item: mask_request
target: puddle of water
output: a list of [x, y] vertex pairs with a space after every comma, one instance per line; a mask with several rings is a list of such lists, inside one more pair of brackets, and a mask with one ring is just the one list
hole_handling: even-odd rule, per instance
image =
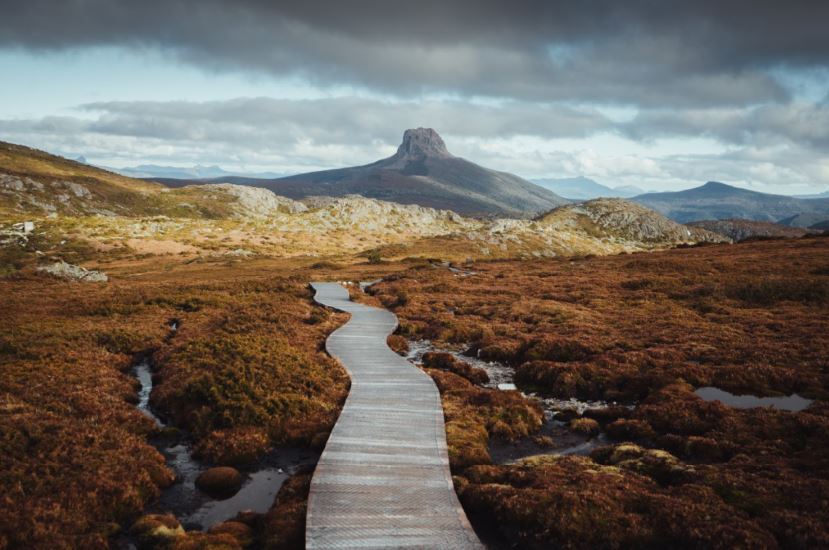
[[214, 499], [197, 489], [195, 483], [197, 477], [206, 468], [190, 456], [189, 446], [184, 443], [178, 443], [161, 449], [168, 461], [168, 465], [176, 472], [177, 479], [176, 483], [164, 491], [159, 499], [151, 508], [157, 512], [171, 512], [177, 517], [185, 528], [191, 530], [205, 530], [218, 523], [234, 518], [239, 512], [249, 510], [261, 513], [268, 511], [272, 505], [275, 497], [285, 480], [304, 466], [314, 464], [319, 457], [315, 452], [305, 449], [288, 448], [275, 450], [259, 464], [255, 465], [238, 492], [228, 499]]
[[[428, 340], [409, 341], [409, 351], [406, 356], [408, 360], [418, 363], [422, 361], [423, 355], [428, 352], [442, 352], [449, 353], [458, 359], [467, 363], [474, 367], [480, 368], [486, 371], [491, 381], [481, 386], [493, 389], [506, 390], [517, 390], [513, 380], [514, 370], [505, 364], [495, 361], [487, 361], [474, 357], [468, 356], [457, 350], [446, 349], [438, 347]], [[535, 393], [524, 393], [525, 396], [534, 398], [539, 401], [545, 411], [571, 409], [576, 410], [580, 416], [585, 410], [593, 408], [604, 408], [615, 404], [602, 401], [582, 401], [575, 398], [563, 399], [543, 396]]]
[[562, 449], [551, 454], [562, 456], [576, 455], [575, 456], [588, 456], [592, 450], [600, 446], [608, 444], [609, 442], [606, 435], [602, 433], [597, 436], [582, 443]]
[[469, 270], [465, 270], [454, 266], [449, 262], [432, 262], [431, 265], [435, 268], [445, 268], [451, 272], [461, 277], [465, 277], [477, 274], [479, 272]]
[[207, 502], [192, 513], [180, 520], [185, 527], [189, 525], [204, 529], [228, 519], [235, 517], [241, 510], [250, 510], [260, 513], [268, 512], [273, 503], [276, 495], [283, 483], [290, 475], [282, 468], [267, 468], [251, 474], [238, 493], [229, 499], [223, 500], [212, 500]]
[[461, 277], [465, 277], [478, 274], [474, 271], [464, 270], [454, 267], [450, 266], [448, 268], [450, 272], [452, 272], [461, 276]]
[[546, 436], [552, 440], [552, 445], [548, 446], [537, 443], [535, 438], [531, 437], [525, 438], [512, 442], [497, 442], [491, 441], [489, 447], [490, 456], [494, 464], [513, 464], [530, 457], [545, 455], [562, 456], [573, 455], [586, 456], [594, 449], [608, 443], [606, 435], [600, 434], [594, 437], [585, 436], [574, 432], [568, 428], [566, 423], [554, 420], [551, 414], [547, 412], [545, 422], [537, 436]]
[[714, 387], [701, 387], [694, 392], [705, 401], [719, 401], [726, 405], [736, 408], [748, 408], [767, 407], [794, 412], [802, 411], [808, 407], [812, 402], [812, 400], [793, 394], [789, 396], [771, 397], [759, 397], [751, 395], [736, 395], [721, 389]]
[[[163, 491], [159, 499], [148, 508], [147, 512], [162, 513], [172, 512], [186, 529], [205, 530], [218, 523], [233, 518], [241, 511], [250, 510], [257, 512], [266, 512], [271, 506], [278, 491], [286, 479], [303, 467], [315, 464], [319, 457], [318, 453], [309, 449], [293, 448], [277, 449], [253, 466], [239, 492], [225, 500], [214, 499], [197, 489], [195, 483], [197, 477], [206, 467], [192, 457], [189, 442], [184, 435], [176, 436], [161, 436], [152, 442], [164, 456], [168, 466], [176, 473], [176, 483]], [[148, 361], [141, 361], [135, 368], [135, 374], [141, 384], [138, 407], [141, 412], [153, 419], [159, 428], [167, 426], [149, 407], [149, 399], [152, 388], [152, 372]]]
[[616, 403], [610, 403], [602, 401], [582, 401], [575, 398], [564, 399], [552, 397], [545, 397], [539, 394], [531, 393], [526, 395], [536, 398], [541, 403], [543, 408], [548, 411], [571, 410], [576, 411], [580, 416], [588, 409], [593, 409], [606, 408], [612, 405], [616, 405]]

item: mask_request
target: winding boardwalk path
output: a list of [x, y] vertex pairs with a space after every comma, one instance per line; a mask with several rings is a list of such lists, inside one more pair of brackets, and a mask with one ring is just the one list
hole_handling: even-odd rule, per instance
[[326, 350], [344, 365], [352, 380], [350, 393], [318, 463], [312, 480], [307, 512], [306, 545], [309, 549], [360, 548], [412, 548], [479, 549], [483, 547], [472, 529], [456, 496], [450, 474], [441, 401], [436, 386], [427, 375], [386, 346], [386, 337], [397, 327], [397, 318], [391, 312], [350, 301], [347, 289], [336, 283], [312, 283], [317, 303], [350, 313], [351, 320], [328, 337]]

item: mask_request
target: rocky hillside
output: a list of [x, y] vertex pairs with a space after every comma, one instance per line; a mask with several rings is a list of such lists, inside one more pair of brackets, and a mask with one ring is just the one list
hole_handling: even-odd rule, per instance
[[729, 219], [725, 220], [705, 220], [688, 223], [689, 226], [702, 229], [726, 236], [736, 242], [757, 238], [794, 238], [801, 237], [807, 234], [819, 232], [797, 227], [792, 227], [775, 223], [741, 219]]
[[617, 199], [596, 199], [582, 204], [566, 206], [554, 210], [538, 220], [540, 224], [560, 230], [567, 229], [597, 238], [642, 243], [691, 243], [712, 241], [718, 242], [723, 240], [707, 231], [679, 224], [654, 211], [627, 200]]
[[0, 212], [10, 215], [17, 214], [50, 214], [54, 213], [79, 214], [84, 213], [109, 215], [129, 212], [131, 203], [143, 202], [142, 198], [160, 190], [159, 185], [131, 179], [23, 146], [0, 142]]
[[517, 220], [499, 220], [489, 225], [480, 232], [498, 240], [498, 249], [504, 250], [503, 243], [510, 243], [523, 254], [551, 256], [589, 254], [609, 254], [667, 248], [683, 244], [730, 242], [728, 238], [701, 229], [688, 227], [672, 221], [658, 213], [624, 199], [597, 199], [579, 204], [559, 207], [531, 221]]
[[575, 205], [567, 205], [553, 210], [533, 220], [500, 219], [468, 225], [465, 231], [414, 241], [402, 246], [390, 246], [380, 250], [381, 255], [392, 257], [421, 256], [453, 259], [480, 258], [519, 258], [594, 255], [603, 255], [653, 250], [700, 243], [731, 243], [729, 238], [701, 229], [688, 227], [672, 221], [657, 213], [623, 199], [598, 199]]
[[9, 219], [45, 216], [123, 216], [127, 217], [164, 216], [177, 218], [218, 219], [233, 217], [248, 218], [266, 217], [278, 212], [296, 213], [307, 209], [303, 204], [278, 196], [267, 190], [227, 184], [192, 186], [172, 190], [161, 184], [129, 178], [81, 163], [22, 146], [0, 142], [0, 214]]
[[[368, 165], [309, 173], [271, 180], [244, 178], [225, 178], [223, 181], [268, 188], [281, 195], [296, 199], [317, 195], [342, 196], [357, 194], [367, 197], [404, 204], [415, 204], [427, 207], [452, 210], [467, 216], [488, 218], [499, 217], [528, 218], [570, 201], [514, 175], [485, 168], [449, 153], [442, 139], [433, 129], [418, 128], [407, 130], [395, 155]], [[172, 180], [158, 180], [173, 186], [183, 183]]]
[[829, 219], [829, 199], [800, 199], [788, 196], [767, 194], [739, 188], [716, 182], [709, 182], [702, 186], [678, 192], [650, 193], [636, 196], [632, 200], [657, 211], [680, 223], [713, 219], [730, 219], [734, 218], [774, 222], [805, 227], [822, 220]]

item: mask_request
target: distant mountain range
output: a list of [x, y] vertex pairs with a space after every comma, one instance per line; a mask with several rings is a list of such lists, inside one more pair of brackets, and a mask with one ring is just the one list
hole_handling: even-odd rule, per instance
[[628, 186], [608, 187], [588, 178], [580, 176], [581, 177], [550, 179], [552, 178], [540, 179], [532, 179], [531, 181], [565, 198], [576, 200], [588, 200], [602, 197], [607, 198], [629, 198], [644, 193], [644, 190], [635, 186]]
[[702, 220], [743, 219], [776, 222], [791, 226], [808, 227], [816, 223], [829, 219], [829, 198], [801, 199], [788, 196], [767, 194], [739, 188], [716, 182], [709, 182], [702, 186], [678, 192], [649, 193], [636, 196], [632, 200], [655, 210], [676, 221], [684, 223]]
[[797, 195], [793, 195], [797, 198], [807, 199], [822, 198], [829, 198], [829, 190], [828, 190], [821, 193], [813, 194]]
[[[256, 173], [236, 172], [229, 172], [216, 165], [206, 166], [198, 165], [190, 167], [181, 167], [146, 164], [132, 167], [116, 168], [100, 166], [103, 168], [125, 176], [145, 179], [168, 178], [194, 180], [226, 178], [232, 176], [255, 178], [276, 178], [285, 176], [285, 173], [267, 172]], [[77, 161], [86, 163], [82, 156]]]
[[[222, 177], [220, 181], [267, 188], [282, 196], [298, 199], [314, 196], [329, 196], [340, 197], [352, 194], [404, 204], [415, 204], [426, 207], [452, 210], [463, 215], [481, 217], [504, 217], [529, 218], [569, 202], [555, 193], [512, 174], [491, 170], [450, 154], [438, 133], [434, 129], [418, 128], [405, 131], [401, 145], [393, 156], [367, 165], [301, 174], [277, 179], [260, 179], [241, 177]], [[152, 179], [174, 187], [194, 182], [159, 178]], [[210, 182], [202, 178], [199, 183]]]

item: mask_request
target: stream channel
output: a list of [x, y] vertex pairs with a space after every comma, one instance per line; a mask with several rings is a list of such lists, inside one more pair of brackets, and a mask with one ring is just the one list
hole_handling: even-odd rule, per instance
[[303, 467], [314, 465], [319, 457], [319, 452], [305, 448], [276, 448], [255, 464], [241, 470], [245, 480], [240, 490], [228, 499], [217, 499], [209, 496], [198, 489], [195, 484], [197, 476], [210, 466], [193, 458], [191, 451], [192, 442], [186, 433], [168, 427], [164, 420], [151, 409], [149, 400], [153, 385], [153, 376], [149, 360], [143, 359], [134, 366], [134, 373], [140, 384], [138, 409], [152, 419], [159, 428], [159, 435], [151, 439], [151, 443], [161, 452], [176, 476], [176, 482], [168, 488], [164, 489], [160, 498], [146, 509], [144, 513], [173, 513], [187, 530], [206, 530], [218, 523], [233, 518], [241, 511], [268, 512], [276, 495], [285, 480]]
[[[604, 434], [593, 437], [581, 435], [570, 430], [567, 422], [556, 419], [560, 411], [573, 410], [580, 415], [587, 409], [605, 408], [611, 404], [599, 401], [580, 401], [576, 399], [561, 399], [541, 396], [536, 394], [522, 394], [527, 397], [536, 399], [540, 404], [544, 412], [545, 420], [540, 431], [532, 437], [523, 438], [513, 442], [507, 442], [490, 440], [489, 449], [494, 464], [509, 464], [531, 456], [544, 455], [588, 455], [594, 448], [607, 444], [608, 440]], [[428, 340], [409, 341], [409, 351], [406, 358], [413, 362], [420, 363], [424, 354], [428, 352], [439, 352], [450, 353], [458, 359], [486, 371], [490, 381], [481, 386], [502, 391], [518, 391], [513, 381], [513, 368], [496, 361], [487, 361], [474, 357], [465, 355], [458, 351], [438, 347]], [[545, 436], [549, 438], [545, 444], [539, 436]]]

